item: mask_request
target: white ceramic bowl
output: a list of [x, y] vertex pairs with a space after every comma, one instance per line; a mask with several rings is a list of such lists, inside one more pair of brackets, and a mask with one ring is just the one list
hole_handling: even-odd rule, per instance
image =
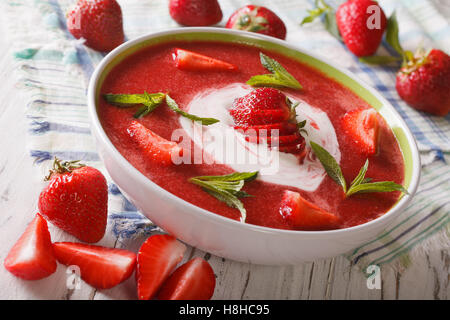
[[[416, 192], [420, 175], [420, 160], [415, 140], [403, 120], [386, 99], [377, 92], [359, 80], [354, 75], [325, 59], [278, 39], [253, 33], [216, 28], [181, 28], [154, 33], [126, 42], [108, 54], [97, 67], [90, 81], [88, 95], [88, 102], [93, 134], [96, 138], [98, 150], [109, 174], [127, 198], [145, 215], [164, 230], [190, 245], [219, 256], [240, 261], [260, 264], [279, 265], [294, 264], [315, 259], [335, 256], [346, 252], [373, 238], [397, 218]], [[345, 229], [326, 231], [288, 231], [241, 223], [210, 212], [189, 203], [164, 190], [147, 178], [130, 164], [118, 151], [104, 132], [98, 117], [96, 107], [100, 87], [107, 74], [117, 63], [137, 50], [155, 43], [173, 40], [193, 40], [243, 42], [282, 52], [312, 65], [347, 86], [371, 103], [385, 119], [391, 127], [398, 140], [405, 159], [405, 183], [409, 194], [402, 197], [387, 213], [376, 219], [364, 224]]]

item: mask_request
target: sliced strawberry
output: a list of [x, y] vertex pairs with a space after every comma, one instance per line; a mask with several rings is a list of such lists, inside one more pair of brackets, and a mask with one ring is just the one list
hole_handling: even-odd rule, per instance
[[347, 112], [342, 119], [344, 129], [358, 147], [361, 153], [368, 155], [372, 155], [376, 154], [378, 145], [379, 121], [378, 114], [375, 109], [363, 109]]
[[302, 151], [302, 144], [292, 144], [294, 145], [281, 146], [277, 149], [281, 152], [290, 153], [297, 153], [301, 151]]
[[267, 137], [267, 142], [271, 145], [278, 144], [279, 146], [296, 145], [300, 144], [302, 141], [300, 134], [294, 133], [295, 134], [276, 136], [271, 136]]
[[68, 242], [57, 242], [53, 245], [57, 261], [65, 265], [77, 265], [80, 269], [80, 276], [85, 282], [98, 289], [105, 289], [112, 288], [130, 277], [135, 268], [136, 262], [136, 257], [135, 253], [124, 249], [110, 248], [99, 246], [80, 243]]
[[185, 245], [178, 241], [173, 236], [167, 235], [152, 235], [143, 244], [138, 252], [137, 261], [137, 282], [138, 298], [141, 300], [148, 300], [153, 298], [163, 283], [170, 275], [178, 263], [182, 260], [186, 247]]
[[[266, 141], [270, 147], [279, 147], [279, 151], [299, 154], [304, 148], [304, 138], [299, 134], [295, 118], [295, 113], [290, 106], [291, 104], [285, 95], [280, 91], [276, 89], [268, 87], [264, 87], [253, 90], [246, 95], [234, 100], [233, 105], [229, 112], [234, 121], [234, 129], [243, 131], [243, 134], [247, 136], [245, 140], [255, 143]], [[272, 130], [279, 130], [277, 132]], [[287, 147], [282, 149], [281, 147]]]
[[177, 68], [182, 70], [195, 71], [206, 71], [210, 70], [212, 71], [216, 71], [237, 70], [238, 69], [235, 65], [210, 57], [197, 53], [182, 49], [176, 48], [173, 57]]
[[154, 132], [147, 128], [137, 121], [133, 121], [127, 130], [130, 137], [132, 139], [145, 151], [147, 155], [150, 160], [155, 161], [167, 166], [172, 163], [172, 157], [177, 155], [181, 156], [183, 152], [182, 148], [175, 142], [170, 141], [165, 139], [154, 133]]
[[287, 220], [297, 229], [302, 230], [321, 230], [330, 229], [336, 227], [338, 221], [338, 217], [320, 208], [316, 205], [306, 200], [298, 192], [288, 191], [288, 190], [284, 192], [280, 208], [280, 214]]
[[163, 285], [157, 296], [159, 300], [210, 300], [214, 292], [216, 282], [214, 272], [209, 263], [203, 259], [197, 257], [184, 264], [174, 271], [173, 273]]
[[253, 143], [260, 143], [264, 141], [270, 146], [273, 147], [291, 147], [298, 146], [304, 141], [300, 135], [298, 134], [290, 134], [292, 135], [275, 136], [277, 135], [267, 136], [247, 136], [246, 135], [245, 140]]
[[278, 122], [280, 123], [267, 124], [263, 125], [241, 126], [234, 126], [234, 129], [238, 130], [242, 130], [246, 135], [253, 136], [258, 135], [262, 132], [264, 132], [260, 130], [266, 130], [266, 134], [269, 135], [272, 133], [272, 130], [279, 130], [278, 133], [280, 135], [284, 135], [291, 134], [297, 131], [297, 127], [294, 123]]
[[230, 115], [234, 118], [237, 125], [249, 125], [247, 126], [256, 125], [260, 125], [271, 124], [288, 120], [290, 118], [290, 114], [289, 110], [285, 109], [260, 110], [256, 109], [246, 109], [236, 108], [230, 110]]
[[56, 261], [46, 220], [44, 220], [40, 214], [36, 214], [35, 218], [30, 222], [25, 231], [11, 249], [4, 261], [4, 265], [7, 270], [16, 276], [26, 280], [36, 280], [44, 278], [54, 273], [57, 267]]
[[246, 95], [242, 97], [236, 99], [233, 104], [233, 108], [243, 107], [261, 110], [282, 109], [289, 109], [287, 102], [286, 96], [279, 90], [274, 88], [268, 87], [264, 87], [256, 89], [250, 92]]

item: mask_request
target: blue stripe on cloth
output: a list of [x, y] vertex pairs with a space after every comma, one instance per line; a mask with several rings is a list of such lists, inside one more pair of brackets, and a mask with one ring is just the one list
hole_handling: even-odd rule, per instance
[[401, 238], [412, 231], [420, 225], [426, 220], [434, 215], [447, 205], [450, 204], [450, 201], [448, 201], [443, 204], [424, 217], [401, 233], [394, 238], [390, 241], [376, 248], [367, 251], [363, 253], [358, 256], [353, 260], [353, 264], [356, 264], [363, 257], [380, 250], [387, 247]]
[[25, 64], [20, 67], [25, 70], [26, 69], [40, 71], [45, 71], [56, 72], [65, 73], [66, 71], [61, 69], [51, 68], [47, 68], [37, 67]]
[[41, 120], [32, 120], [30, 124], [29, 132], [34, 135], [40, 135], [52, 131], [64, 133], [90, 134], [91, 133], [89, 128], [72, 126], [73, 125], [66, 125], [58, 123]]
[[86, 105], [85, 103], [81, 104], [82, 103], [61, 102], [54, 101], [54, 102], [46, 100], [38, 99], [34, 99], [36, 100], [32, 100], [26, 104], [29, 106], [33, 104], [40, 104], [51, 105], [53, 104], [58, 105], [77, 106], [81, 106], [85, 107]]
[[44, 161], [54, 159], [52, 158], [57, 157], [61, 159], [70, 160], [94, 161], [100, 161], [98, 154], [93, 152], [69, 151], [56, 151], [54, 152], [38, 150], [30, 150], [31, 157], [35, 158], [35, 163], [40, 163]]
[[160, 229], [152, 223], [146, 217], [141, 214], [137, 212], [123, 212], [125, 213], [110, 214], [108, 217], [109, 221], [113, 224], [112, 229], [114, 235], [118, 238], [125, 238], [129, 239], [131, 238], [135, 238], [139, 236], [148, 236], [153, 232]]
[[39, 84], [48, 85], [59, 87], [68, 88], [70, 89], [85, 90], [85, 88], [68, 85], [64, 85], [56, 83], [52, 83], [44, 82], [38, 80], [27, 78], [23, 78], [22, 80], [26, 82], [30, 82]]
[[119, 195], [123, 197], [123, 204], [122, 206], [124, 211], [138, 211], [136, 207], [122, 194], [116, 184], [110, 183], [108, 187], [108, 190], [110, 194], [114, 195], [119, 196]]

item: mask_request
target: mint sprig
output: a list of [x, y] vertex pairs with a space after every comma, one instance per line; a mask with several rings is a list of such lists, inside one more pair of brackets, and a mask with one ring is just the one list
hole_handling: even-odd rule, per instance
[[119, 107], [123, 108], [127, 108], [134, 107], [138, 105], [144, 105], [136, 111], [133, 118], [140, 118], [148, 114], [154, 110], [164, 101], [165, 95], [164, 93], [156, 93], [150, 94], [146, 92], [142, 94], [103, 94], [104, 97], [107, 102]]
[[298, 90], [303, 88], [298, 81], [277, 61], [260, 52], [260, 61], [264, 68], [271, 72], [270, 74], [257, 75], [250, 78], [247, 82], [247, 84], [256, 87], [264, 86], [273, 87], [285, 87], [294, 89]]
[[246, 211], [242, 203], [239, 198], [252, 196], [241, 190], [245, 183], [246, 182], [254, 180], [258, 175], [258, 171], [254, 172], [236, 172], [228, 175], [210, 176], [199, 176], [188, 179], [190, 182], [203, 188], [203, 190], [207, 192], [219, 200], [226, 203], [230, 207], [238, 209], [241, 214], [240, 222], [245, 222], [246, 218]]
[[304, 24], [313, 22], [317, 17], [323, 17], [323, 21], [326, 29], [331, 35], [340, 41], [342, 41], [342, 38], [338, 29], [336, 21], [336, 17], [335, 10], [330, 6], [323, 0], [316, 0], [315, 3], [314, 9], [308, 10], [308, 15], [301, 21], [300, 25], [304, 25]]
[[352, 182], [349, 188], [347, 190], [346, 182], [339, 165], [332, 155], [325, 149], [316, 143], [311, 141], [310, 144], [312, 149], [324, 168], [328, 175], [343, 188], [344, 194], [348, 197], [354, 194], [361, 193], [385, 192], [400, 191], [408, 195], [408, 191], [403, 186], [391, 181], [370, 182], [373, 180], [365, 177], [369, 164], [368, 158], [365, 163], [357, 175]]
[[177, 103], [168, 95], [166, 95], [166, 102], [168, 107], [173, 111], [179, 114], [184, 117], [189, 119], [193, 121], [198, 121], [202, 123], [202, 125], [210, 125], [219, 122], [219, 120], [214, 118], [204, 118], [194, 115], [188, 113], [180, 109]]
[[209, 118], [204, 118], [190, 114], [180, 109], [178, 105], [168, 94], [160, 93], [154, 93], [150, 94], [145, 92], [142, 94], [104, 94], [103, 96], [107, 102], [121, 108], [128, 108], [142, 105], [134, 115], [134, 118], [140, 118], [154, 111], [165, 99], [168, 107], [173, 111], [191, 120], [200, 122], [204, 125], [210, 125], [219, 122], [219, 119]]

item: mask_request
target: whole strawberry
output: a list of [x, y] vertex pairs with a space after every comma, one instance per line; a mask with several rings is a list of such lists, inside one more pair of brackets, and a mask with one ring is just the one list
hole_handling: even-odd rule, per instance
[[450, 111], [450, 56], [440, 50], [434, 49], [427, 53], [419, 52], [405, 61], [402, 67], [398, 72], [396, 78], [396, 88], [400, 97], [412, 107], [416, 109], [440, 116], [446, 116]]
[[77, 5], [67, 14], [67, 25], [68, 29], [74, 37], [78, 39], [83, 38], [87, 46], [95, 50], [105, 52], [110, 51], [119, 45], [123, 43], [124, 39], [122, 16], [122, 12], [120, 7], [116, 0], [78, 0]]
[[228, 28], [249, 31], [263, 34], [275, 37], [281, 39], [286, 39], [286, 27], [283, 21], [273, 12], [266, 7], [251, 5], [247, 5], [234, 12], [230, 17], [225, 27]]
[[349, 50], [358, 57], [366, 56], [370, 56], [374, 54], [379, 46], [388, 21], [382, 9], [374, 0], [349, 0], [339, 6], [336, 12], [336, 21], [340, 35]]
[[94, 168], [79, 163], [79, 161], [68, 161], [62, 162], [56, 157], [52, 169], [46, 180], [50, 181], [41, 193], [39, 197], [38, 207], [42, 215], [56, 226], [73, 235], [82, 241], [90, 243], [98, 242], [104, 236], [107, 220], [107, 209], [108, 193], [106, 180], [100, 171]]
[[207, 26], [216, 24], [222, 20], [222, 13], [221, 9], [217, 0], [170, 0], [169, 5], [169, 12], [172, 18], [177, 22], [182, 25], [191, 26]]

